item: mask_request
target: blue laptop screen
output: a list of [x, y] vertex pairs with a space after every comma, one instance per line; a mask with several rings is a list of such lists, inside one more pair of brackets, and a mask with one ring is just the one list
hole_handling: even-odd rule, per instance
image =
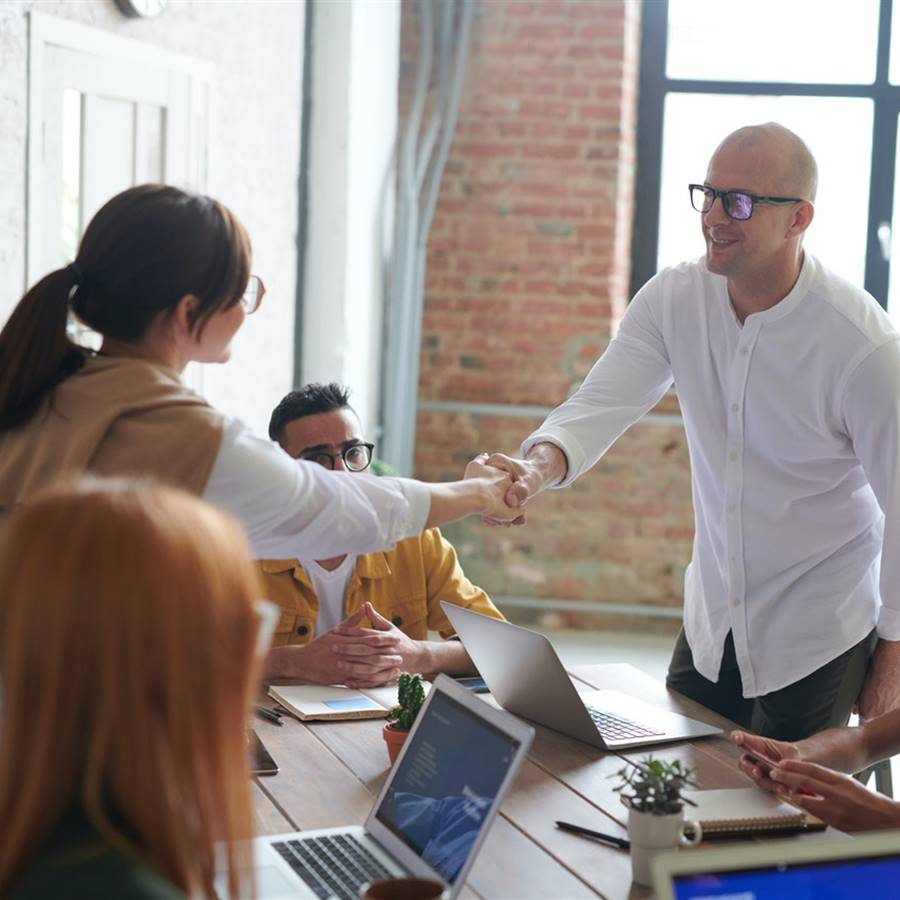
[[438, 692], [423, 711], [424, 715], [376, 813], [376, 818], [394, 833], [452, 885], [467, 860], [518, 749], [519, 743], [444, 694]]
[[780, 900], [857, 900], [862, 897], [885, 897], [889, 885], [900, 886], [900, 856], [891, 856], [788, 865], [730, 872], [682, 875], [674, 878], [674, 897], [678, 900]]

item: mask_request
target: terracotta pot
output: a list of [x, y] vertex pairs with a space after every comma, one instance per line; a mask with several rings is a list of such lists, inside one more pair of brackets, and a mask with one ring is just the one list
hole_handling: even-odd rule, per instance
[[383, 736], [387, 746], [390, 763], [393, 765], [410, 731], [400, 729], [391, 724], [386, 724], [383, 728]]

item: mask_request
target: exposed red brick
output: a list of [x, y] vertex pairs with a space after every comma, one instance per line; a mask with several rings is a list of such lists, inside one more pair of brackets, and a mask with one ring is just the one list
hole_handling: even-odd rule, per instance
[[[478, 7], [457, 128], [429, 240], [418, 392], [424, 400], [553, 406], [582, 380], [610, 338], [627, 304], [634, 171], [639, 13], [638, 0], [482, 0]], [[562, 596], [612, 602], [680, 604], [682, 571], [691, 551], [690, 473], [682, 428], [641, 424], [627, 432], [594, 470], [566, 491], [550, 492], [536, 501], [525, 529], [487, 529], [473, 521], [448, 529], [473, 580], [498, 593]], [[417, 419], [416, 474], [438, 480], [457, 478], [467, 460], [484, 448], [514, 452], [537, 420], [421, 411]], [[416, 3], [403, 0], [402, 51], [407, 62], [416, 51]], [[412, 67], [401, 67], [401, 114], [407, 102]], [[677, 399], [668, 395], [657, 408], [677, 413]]]

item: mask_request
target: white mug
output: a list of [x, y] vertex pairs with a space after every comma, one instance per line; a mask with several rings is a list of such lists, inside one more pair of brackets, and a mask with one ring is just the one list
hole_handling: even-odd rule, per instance
[[683, 810], [673, 814], [661, 815], [637, 811], [629, 807], [628, 824], [633, 879], [636, 884], [652, 885], [652, 862], [655, 855], [661, 851], [678, 847], [694, 847], [702, 841], [702, 829], [699, 822], [685, 821]]

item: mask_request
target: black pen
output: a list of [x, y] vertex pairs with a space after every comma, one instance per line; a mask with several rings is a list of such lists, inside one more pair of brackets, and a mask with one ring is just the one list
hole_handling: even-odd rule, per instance
[[555, 824], [559, 829], [602, 842], [610, 844], [617, 848], [625, 850], [630, 850], [630, 842], [626, 839], [606, 834], [589, 829], [570, 823], [562, 821], [556, 821]]
[[270, 721], [279, 726], [283, 725], [280, 715], [270, 708], [261, 705], [257, 705], [253, 708], [257, 715]]

